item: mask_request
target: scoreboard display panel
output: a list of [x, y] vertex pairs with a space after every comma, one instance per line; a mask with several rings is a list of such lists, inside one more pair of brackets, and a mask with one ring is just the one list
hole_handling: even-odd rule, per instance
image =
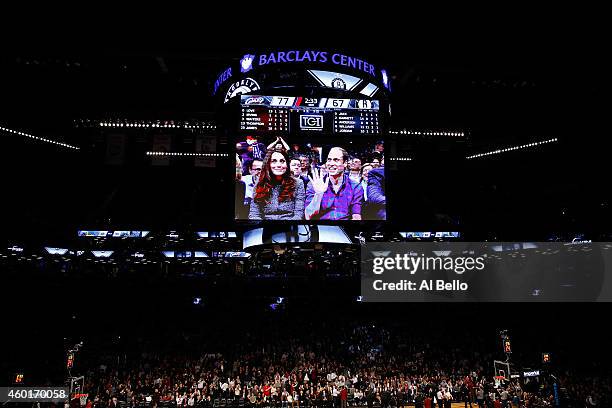
[[254, 132], [307, 132], [341, 134], [345, 133], [356, 134], [380, 134], [380, 125], [379, 110], [380, 104], [378, 100], [338, 98], [316, 98], [275, 96], [241, 95], [240, 130]]

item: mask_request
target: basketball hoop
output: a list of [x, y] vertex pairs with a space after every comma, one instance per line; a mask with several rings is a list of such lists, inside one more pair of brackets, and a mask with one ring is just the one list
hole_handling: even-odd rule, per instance
[[74, 394], [73, 399], [77, 399], [78, 397], [81, 406], [85, 406], [87, 402], [88, 394], [86, 393], [76, 393], [78, 394]]

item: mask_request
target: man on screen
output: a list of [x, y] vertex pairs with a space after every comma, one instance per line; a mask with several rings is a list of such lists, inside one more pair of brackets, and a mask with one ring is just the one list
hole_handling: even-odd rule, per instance
[[263, 161], [264, 157], [266, 153], [266, 149], [264, 144], [258, 141], [257, 137], [253, 135], [246, 136], [246, 141], [238, 142], [236, 145], [237, 152], [240, 156], [243, 163], [243, 175], [247, 175], [248, 173], [246, 166], [249, 161], [254, 160], [258, 160]]
[[311, 161], [309, 157], [305, 155], [301, 154], [303, 155], [298, 156], [300, 162], [301, 170], [301, 175], [302, 175], [306, 177], [311, 174], [310, 171], [311, 171], [310, 167]]
[[256, 160], [249, 161], [246, 165], [247, 170], [249, 173], [248, 175], [242, 176], [241, 180], [245, 183], [246, 187], [245, 200], [245, 204], [249, 204], [253, 197], [253, 192], [256, 185], [258, 181], [259, 176], [263, 166], [263, 160], [254, 159]]
[[298, 178], [304, 183], [304, 187], [306, 188], [309, 180], [308, 179], [307, 175], [303, 174], [302, 175], [302, 171], [300, 159], [293, 157], [295, 158], [291, 159], [290, 166], [292, 176]]
[[313, 169], [306, 192], [305, 215], [306, 220], [361, 220], [361, 208], [363, 200], [363, 189], [361, 184], [353, 182], [345, 172], [348, 159], [348, 154], [346, 150], [340, 147], [333, 147], [329, 152], [325, 165], [327, 176], [323, 175], [320, 170]]
[[361, 183], [361, 159], [357, 157], [353, 157], [349, 162], [349, 175], [350, 179], [357, 183]]
[[385, 176], [384, 167], [379, 168], [375, 168], [368, 172], [367, 185], [367, 195], [369, 210], [372, 214], [372, 218], [379, 220], [386, 220], [386, 204], [385, 181]]

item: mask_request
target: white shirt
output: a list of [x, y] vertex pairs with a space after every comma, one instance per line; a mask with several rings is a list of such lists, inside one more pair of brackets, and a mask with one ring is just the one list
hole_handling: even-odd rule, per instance
[[367, 201], [367, 182], [364, 180], [362, 180], [361, 183], [361, 185], [363, 189], [363, 193], [364, 201]]
[[246, 186], [245, 191], [245, 198], [253, 198], [253, 194], [257, 179], [254, 179], [252, 175], [246, 175], [241, 177], [241, 180], [244, 182]]

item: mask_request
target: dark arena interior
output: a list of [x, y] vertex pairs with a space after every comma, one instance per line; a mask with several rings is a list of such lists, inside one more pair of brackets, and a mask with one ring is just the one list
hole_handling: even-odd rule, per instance
[[[0, 54], [3, 201], [0, 258], [1, 305], [4, 312], [0, 361], [0, 406], [265, 408], [427, 407], [612, 407], [610, 343], [611, 258], [612, 238], [608, 104], [601, 102], [609, 73], [585, 49], [574, 58], [556, 46], [543, 53], [540, 43], [523, 42], [518, 50], [509, 43], [488, 54], [451, 46], [439, 53], [374, 46], [262, 46], [102, 47], [98, 50], [23, 49]], [[486, 247], [498, 266], [477, 276], [459, 271], [442, 292], [421, 297], [399, 290], [368, 292], [367, 262], [397, 248], [435, 248], [438, 257], [447, 244], [470, 255]]]

